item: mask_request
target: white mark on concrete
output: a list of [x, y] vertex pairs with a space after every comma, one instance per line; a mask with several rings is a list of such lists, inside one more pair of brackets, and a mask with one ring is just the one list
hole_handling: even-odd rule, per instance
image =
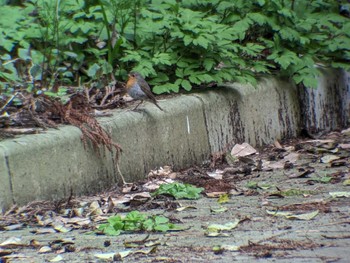
[[186, 115], [187, 127], [188, 134], [190, 134], [190, 128], [189, 117], [187, 116]]

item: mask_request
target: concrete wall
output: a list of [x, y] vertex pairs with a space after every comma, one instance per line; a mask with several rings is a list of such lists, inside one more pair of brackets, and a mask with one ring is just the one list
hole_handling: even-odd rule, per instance
[[316, 133], [320, 131], [327, 131], [336, 129], [347, 126], [349, 123], [350, 107], [350, 74], [341, 70], [330, 70], [320, 69], [323, 73], [319, 78], [319, 84], [317, 89], [300, 88], [299, 93], [300, 105], [302, 116], [302, 127], [311, 133]]
[[[271, 79], [262, 79], [257, 87], [238, 84], [232, 84], [206, 91], [193, 93], [159, 101], [165, 112], [148, 103], [142, 107], [143, 112], [135, 112], [117, 109], [111, 117], [99, 119], [104, 127], [123, 148], [119, 163], [120, 168], [127, 182], [143, 179], [149, 170], [165, 165], [171, 165], [178, 169], [201, 163], [209, 158], [211, 153], [223, 150], [227, 144], [246, 141], [253, 145], [268, 144], [278, 139], [296, 136], [302, 128], [319, 130], [336, 128], [346, 126], [349, 119], [349, 75], [343, 72], [332, 71], [326, 73], [319, 80], [320, 86], [318, 90], [300, 89], [287, 82]], [[15, 203], [21, 205], [33, 200], [67, 198], [70, 194], [79, 195], [93, 193], [109, 188], [122, 181], [116, 172], [112, 154], [101, 150], [101, 158], [90, 148], [85, 150], [80, 138], [81, 134], [79, 128], [65, 126], [57, 130], [50, 130], [42, 134], [29, 135], [0, 142], [0, 212]]]

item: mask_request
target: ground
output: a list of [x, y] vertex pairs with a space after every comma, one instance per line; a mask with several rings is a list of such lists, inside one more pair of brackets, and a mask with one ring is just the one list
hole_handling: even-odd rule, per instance
[[[249, 154], [246, 147], [233, 150], [232, 155], [220, 153], [214, 154], [211, 162], [199, 167], [193, 167], [184, 171], [174, 172], [168, 167], [150, 173], [147, 180], [126, 186], [121, 190], [117, 187], [107, 192], [87, 197], [74, 197], [58, 202], [36, 202], [23, 207], [14, 207], [0, 218], [0, 262], [109, 262], [121, 260], [127, 262], [254, 262], [350, 262], [350, 218], [349, 201], [350, 195], [349, 168], [350, 130], [340, 132], [333, 132], [321, 137], [297, 139], [264, 147], [257, 152]], [[97, 231], [96, 227], [115, 214], [124, 214], [134, 210], [153, 215], [164, 215], [183, 230], [179, 231], [157, 232], [126, 232], [116, 236], [109, 236]], [[205, 188], [200, 198], [195, 200], [175, 199], [167, 195], [155, 197], [149, 195], [150, 189], [156, 188], [160, 182], [172, 182], [173, 179]]]

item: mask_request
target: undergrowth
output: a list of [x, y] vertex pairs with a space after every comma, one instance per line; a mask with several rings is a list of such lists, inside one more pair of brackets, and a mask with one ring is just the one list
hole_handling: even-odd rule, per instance
[[156, 93], [177, 92], [181, 89], [190, 90], [196, 86], [211, 86], [228, 81], [234, 81], [256, 83], [258, 77], [263, 74], [273, 74], [292, 79], [296, 83], [302, 83], [306, 86], [315, 87], [319, 67], [343, 68], [349, 71], [350, 47], [350, 21], [347, 12], [339, 14], [340, 7], [349, 9], [348, 1], [321, 0], [313, 1], [277, 0], [228, 1], [220, 0], [189, 0], [185, 1], [167, 0], [122, 0], [116, 1], [98, 0], [94, 1], [72, 0], [39, 0], [17, 1], [15, 5], [5, 4], [10, 1], [2, 0], [0, 4], [0, 87], [1, 96], [12, 94], [15, 90], [22, 89], [38, 94], [49, 90], [55, 92], [62, 86], [80, 86], [84, 85], [99, 89], [113, 80], [123, 81], [130, 70], [138, 71], [147, 78], [153, 86]]

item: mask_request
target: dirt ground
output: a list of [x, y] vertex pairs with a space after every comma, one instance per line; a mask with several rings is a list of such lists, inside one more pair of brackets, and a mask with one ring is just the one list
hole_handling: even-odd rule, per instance
[[[37, 202], [24, 207], [14, 207], [0, 218], [0, 262], [111, 262], [115, 261], [132, 262], [331, 262], [350, 262], [350, 171], [350, 130], [329, 133], [320, 137], [299, 139], [267, 146], [254, 153], [246, 152], [247, 147], [243, 146], [239, 151], [234, 146], [231, 153], [215, 153], [211, 161], [201, 167], [193, 167], [184, 171], [174, 172], [168, 167], [151, 172], [145, 181], [119, 188], [94, 196], [74, 198], [57, 202]], [[114, 214], [123, 214], [135, 210], [154, 215], [163, 215], [170, 218], [171, 222], [181, 227], [182, 231], [122, 233], [118, 236], [109, 236], [94, 232], [98, 225]], [[149, 192], [161, 182], [169, 182], [177, 180], [205, 188], [199, 200], [176, 199], [166, 196], [150, 197]]]

